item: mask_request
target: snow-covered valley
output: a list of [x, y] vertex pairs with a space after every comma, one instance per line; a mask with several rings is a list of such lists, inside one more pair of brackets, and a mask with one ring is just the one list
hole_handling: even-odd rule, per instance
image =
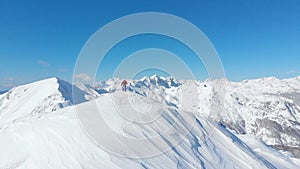
[[[282, 80], [274, 78], [265, 78], [240, 82], [231, 82], [227, 80], [184, 81], [156, 76], [136, 80], [129, 80], [128, 92], [121, 92], [120, 79], [111, 79], [107, 81], [90, 84], [83, 84], [78, 82], [73, 85], [57, 78], [52, 78], [16, 87], [0, 95], [0, 169], [14, 169], [18, 168], [39, 169], [49, 169], [72, 168], [76, 169], [123, 168], [127, 169], [140, 168], [254, 168], [300, 168], [300, 77]], [[78, 120], [81, 116], [86, 117], [86, 123], [93, 122], [98, 118], [93, 112], [97, 112], [112, 131], [120, 135], [133, 138], [144, 138], [145, 144], [130, 145], [126, 140], [114, 136], [106, 146], [110, 151], [96, 144], [95, 141], [107, 141], [111, 132], [104, 129], [104, 123], [100, 123], [96, 131], [98, 138], [90, 139], [82, 125], [83, 121]], [[223, 81], [224, 93], [219, 94], [218, 85], [219, 81]], [[113, 152], [122, 148], [126, 150], [122, 156]], [[163, 132], [171, 128], [169, 135]], [[155, 136], [158, 140], [151, 140]], [[219, 105], [222, 109], [215, 108]]]

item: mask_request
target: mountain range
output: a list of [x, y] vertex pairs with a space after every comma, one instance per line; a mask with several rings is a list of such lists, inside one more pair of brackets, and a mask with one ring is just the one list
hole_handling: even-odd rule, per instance
[[[0, 160], [0, 168], [73, 168], [88, 169], [111, 168], [272, 168], [300, 168], [300, 77], [280, 80], [273, 77], [237, 82], [232, 82], [226, 79], [208, 80], [203, 81], [193, 80], [177, 80], [171, 77], [160, 77], [155, 75], [137, 80], [128, 80], [128, 92], [122, 92], [120, 84], [123, 79], [110, 79], [106, 81], [87, 84], [79, 82], [72, 84], [58, 78], [51, 78], [24, 85], [18, 86], [0, 95]], [[103, 119], [113, 131], [123, 136], [135, 138], [144, 138], [150, 146], [137, 145], [133, 146], [121, 139], [112, 138], [106, 146], [117, 151], [119, 146], [125, 149], [123, 157], [99, 147], [87, 134], [87, 130], [82, 127], [82, 121], [78, 120], [79, 116], [87, 117], [88, 122], [93, 122], [93, 114], [88, 114], [98, 111]], [[109, 134], [102, 124], [97, 130], [100, 139], [107, 138]], [[157, 116], [154, 122], [141, 123]], [[164, 132], [172, 128], [170, 135]], [[159, 141], [153, 141], [152, 137], [157, 137]], [[136, 114], [140, 112], [141, 118], [137, 118]], [[83, 114], [79, 114], [77, 110], [81, 110]], [[157, 154], [150, 157], [151, 153]], [[143, 155], [148, 157], [138, 158]]]

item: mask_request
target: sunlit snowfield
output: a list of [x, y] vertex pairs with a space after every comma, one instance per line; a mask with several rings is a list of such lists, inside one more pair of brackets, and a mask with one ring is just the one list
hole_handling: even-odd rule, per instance
[[[300, 168], [300, 91], [300, 76], [292, 79], [280, 80], [273, 78], [267, 78], [237, 82], [223, 81], [226, 87], [224, 107], [220, 112], [213, 107], [221, 101], [216, 86], [219, 80], [195, 81], [178, 81], [172, 78], [153, 76], [130, 82], [127, 93], [121, 91], [121, 79], [112, 79], [105, 82], [90, 84], [74, 83], [74, 95], [72, 95], [72, 85], [57, 78], [52, 78], [21, 86], [16, 87], [5, 93], [0, 95], [0, 168], [9, 169], [22, 168], [39, 169], [43, 168], [60, 169], [64, 168], [81, 169], [120, 168], [225, 168]], [[168, 151], [149, 158], [126, 158], [126, 151], [123, 157], [117, 156], [101, 149], [88, 137], [81, 126], [76, 113], [78, 109], [88, 112], [99, 111], [104, 120], [114, 132], [127, 137], [138, 138], [143, 137], [147, 139], [156, 136], [161, 136], [162, 142], [153, 142], [153, 146], [140, 146], [137, 151], [131, 151], [134, 147], [127, 146], [128, 152], [136, 152], [136, 157], [145, 152], [158, 152], [152, 147], [169, 147]], [[147, 114], [151, 109], [150, 117], [157, 116], [156, 125], [146, 124], [139, 124], [123, 117], [119, 114], [120, 110], [124, 112], [124, 116], [131, 117], [132, 106], [135, 111]], [[163, 131], [173, 126], [178, 131], [177, 135], [164, 138]], [[197, 96], [198, 101], [182, 97], [183, 93], [193, 93]], [[97, 130], [100, 137], [106, 138], [105, 131]], [[183, 139], [178, 144], [172, 145], [179, 137]], [[119, 140], [120, 145], [109, 145], [118, 147], [127, 143]]]

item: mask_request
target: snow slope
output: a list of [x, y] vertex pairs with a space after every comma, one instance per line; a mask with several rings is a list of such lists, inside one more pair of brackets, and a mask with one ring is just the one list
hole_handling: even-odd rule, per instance
[[[75, 104], [87, 101], [88, 100], [93, 99], [93, 95], [90, 94], [90, 91], [79, 88], [70, 84], [69, 83], [57, 78], [51, 78], [47, 79], [24, 85], [16, 87], [1, 95], [0, 96], [0, 128], [7, 128], [10, 124], [15, 122], [27, 118], [31, 118], [32, 116], [39, 117], [43, 115], [41, 114], [52, 112], [58, 109]], [[73, 99], [72, 92], [72, 87], [75, 96], [76, 100]]]
[[[28, 119], [21, 124], [12, 126], [4, 131], [0, 132], [0, 138], [1, 142], [0, 147], [2, 151], [0, 153], [0, 167], [13, 168], [11, 167], [17, 165], [21, 168], [73, 168], [71, 169], [82, 168], [96, 169], [103, 168], [273, 168], [277, 167], [255, 152], [243, 143], [239, 138], [235, 136], [224, 127], [204, 117], [198, 116], [192, 116], [196, 119], [196, 123], [191, 130], [178, 145], [174, 147], [170, 145], [168, 140], [164, 140], [163, 144], [169, 145], [169, 151], [151, 158], [139, 159], [132, 159], [115, 156], [104, 151], [93, 143], [85, 134], [81, 129], [76, 118], [75, 110], [75, 106], [60, 109], [54, 113], [46, 114], [41, 118], [37, 119]], [[120, 118], [120, 123], [114, 123], [117, 110], [112, 108], [112, 95], [105, 95], [96, 100], [97, 105], [101, 105], [100, 113], [105, 113], [107, 108], [111, 114], [103, 114], [107, 123], [111, 123], [117, 131], [120, 125], [124, 124], [126, 120]], [[150, 126], [142, 127], [133, 123], [127, 123], [126, 128], [120, 128], [122, 132], [130, 133], [131, 137], [139, 137], [138, 133], [142, 131], [148, 133], [154, 129]], [[161, 127], [165, 128], [170, 127], [168, 122], [174, 116], [174, 112], [170, 111], [160, 120]], [[186, 125], [186, 123], [191, 123], [183, 112], [178, 112], [178, 118], [183, 119], [175, 123], [173, 127], [180, 127]], [[80, 109], [85, 110], [87, 114], [92, 110], [94, 101], [89, 102], [78, 105]], [[293, 168], [297, 168], [296, 163], [283, 161], [280, 165], [287, 163]], [[117, 97], [127, 97], [124, 93], [116, 92]], [[139, 147], [140, 151], [149, 151], [149, 147]], [[106, 132], [100, 129], [99, 134]], [[129, 106], [130, 105], [119, 103], [123, 106]], [[137, 100], [140, 97], [133, 94]], [[164, 109], [169, 108], [165, 104]], [[154, 130], [154, 132], [160, 133], [160, 131]], [[280, 155], [276, 160], [282, 158]], [[135, 127], [128, 127], [131, 125]], [[172, 136], [169, 140], [173, 139]]]
[[[190, 111], [204, 115], [217, 121], [229, 128], [240, 134], [251, 134], [256, 136], [272, 147], [285, 153], [291, 153], [292, 156], [300, 158], [300, 76], [295, 78], [280, 80], [273, 77], [251, 80], [247, 80], [240, 82], [231, 82], [225, 79], [223, 83], [223, 87], [225, 91], [224, 96], [224, 104], [220, 98], [222, 90], [217, 90], [216, 84], [219, 80], [194, 81], [182, 80], [178, 82], [172, 78], [166, 78], [155, 76], [142, 78], [141, 80], [130, 81], [129, 90], [140, 95], [150, 97], [159, 101], [165, 102], [169, 105], [174, 105], [181, 109], [181, 103], [189, 98], [182, 98], [182, 94], [187, 90], [199, 94], [198, 102], [187, 101], [190, 103], [187, 107], [192, 108]], [[120, 79], [111, 79], [106, 82], [101, 82], [102, 90], [106, 91], [103, 93], [112, 93], [119, 89]], [[214, 110], [218, 107], [225, 106], [220, 110]]]
[[[213, 108], [220, 100], [218, 90], [216, 90], [216, 81], [177, 81], [172, 78], [165, 78], [154, 76], [134, 81], [129, 81], [129, 92], [125, 93], [120, 90], [120, 79], [114, 79], [104, 82], [87, 85], [78, 83], [74, 85], [76, 91], [72, 97], [71, 93], [72, 85], [56, 78], [48, 79], [34, 83], [17, 87], [4, 94], [0, 95], [0, 168], [28, 168], [32, 169], [45, 168], [99, 169], [106, 168], [201, 168], [300, 168], [300, 162], [293, 153], [285, 149], [281, 152], [273, 148], [273, 140], [281, 140], [278, 145], [290, 147], [292, 143], [296, 146], [300, 139], [292, 139], [298, 130], [299, 116], [298, 105], [299, 77], [293, 79], [281, 80], [271, 78], [246, 81], [238, 83], [226, 81], [225, 108], [220, 112]], [[77, 118], [82, 115], [92, 126], [100, 114], [104, 123], [97, 123], [97, 128], [93, 128], [96, 135], [92, 141], [86, 134], [87, 128], [82, 129], [83, 121], [79, 122]], [[144, 139], [148, 146], [143, 146], [142, 142], [132, 145], [120, 137], [108, 138], [113, 133], [132, 138]], [[95, 145], [95, 140], [105, 143], [110, 150], [126, 150], [125, 157], [104, 151], [102, 146]], [[156, 154], [147, 158], [129, 158], [130, 156], [137, 157], [147, 154]], [[191, 92], [199, 98], [188, 98], [183, 96]], [[274, 127], [269, 121], [275, 121], [282, 129]], [[270, 135], [260, 132], [261, 130], [272, 132]], [[105, 125], [109, 126], [113, 131], [105, 130]], [[164, 132], [173, 128], [169, 134]], [[152, 140], [153, 136], [159, 140]], [[290, 106], [285, 106], [288, 101]]]
[[296, 77], [296, 78], [281, 80], [274, 78], [265, 78], [261, 79], [244, 81], [240, 83], [232, 82], [229, 85], [226, 97], [226, 105], [225, 114], [229, 115], [234, 114], [235, 116], [228, 117], [223, 120], [226, 125], [232, 128], [239, 129], [239, 133], [246, 133], [255, 135], [263, 140], [266, 144], [271, 146], [276, 149], [292, 153], [293, 156], [300, 158], [300, 91], [300, 77]]

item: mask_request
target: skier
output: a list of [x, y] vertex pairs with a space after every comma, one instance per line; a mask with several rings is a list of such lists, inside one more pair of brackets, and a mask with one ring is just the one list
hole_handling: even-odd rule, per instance
[[126, 86], [128, 82], [125, 80], [123, 80], [121, 84], [122, 88], [123, 89], [121, 90], [126, 92]]

